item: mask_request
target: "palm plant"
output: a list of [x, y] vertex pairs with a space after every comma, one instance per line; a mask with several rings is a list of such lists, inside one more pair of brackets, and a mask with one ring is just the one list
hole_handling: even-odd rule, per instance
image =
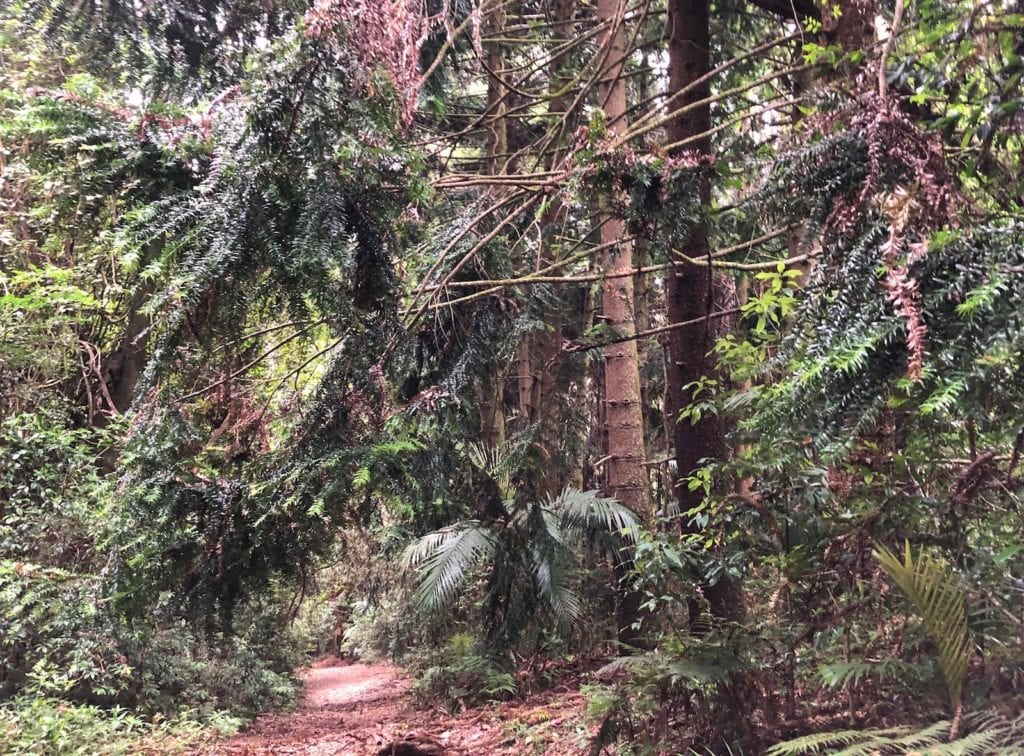
[[902, 560], [883, 546], [877, 545], [874, 555], [886, 572], [910, 599], [937, 648], [938, 660], [948, 687], [953, 714], [951, 739], [957, 736], [962, 716], [962, 691], [973, 643], [968, 626], [964, 592], [955, 575], [940, 557], [923, 551], [914, 559], [909, 542], [906, 542]]
[[616, 500], [600, 496], [597, 491], [582, 491], [566, 488], [558, 496], [526, 501], [513, 484], [505, 449], [491, 450], [476, 446], [469, 449], [472, 462], [496, 484], [502, 500], [486, 519], [467, 519], [420, 537], [407, 548], [402, 558], [404, 569], [416, 571], [419, 580], [414, 599], [422, 611], [439, 612], [451, 608], [473, 574], [486, 575], [486, 590], [482, 607], [487, 646], [498, 652], [514, 647], [529, 624], [551, 618], [564, 630], [578, 624], [582, 615], [582, 601], [574, 586], [579, 573], [578, 548], [585, 547], [619, 560], [623, 548], [628, 546], [639, 523], [635, 514]]

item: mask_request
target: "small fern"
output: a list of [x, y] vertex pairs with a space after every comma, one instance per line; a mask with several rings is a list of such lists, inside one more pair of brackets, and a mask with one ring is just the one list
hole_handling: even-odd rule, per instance
[[951, 729], [952, 721], [942, 720], [920, 729], [905, 727], [860, 731], [850, 730], [810, 734], [774, 745], [766, 750], [766, 756], [804, 756], [808, 754], [829, 753], [835, 756], [881, 756], [912, 753], [924, 756], [1008, 756], [1021, 753], [1020, 743], [1024, 741], [1024, 714], [1012, 719], [999, 714], [983, 712], [966, 718], [964, 724], [969, 733], [962, 737], [951, 737], [943, 743], [943, 735]]
[[896, 659], [889, 659], [880, 661], [858, 660], [821, 664], [818, 668], [819, 676], [826, 687], [833, 689], [841, 688], [849, 684], [855, 685], [863, 678], [871, 678], [877, 680], [906, 680], [921, 677], [922, 670], [920, 665], [906, 662]]
[[794, 756], [806, 754], [836, 753], [839, 748], [845, 753], [858, 752], [862, 749], [867, 749], [865, 753], [870, 753], [872, 748], [876, 748], [880, 740], [898, 737], [908, 733], [908, 728], [891, 728], [891, 729], [872, 731], [850, 730], [810, 734], [774, 745], [766, 750], [766, 756]]

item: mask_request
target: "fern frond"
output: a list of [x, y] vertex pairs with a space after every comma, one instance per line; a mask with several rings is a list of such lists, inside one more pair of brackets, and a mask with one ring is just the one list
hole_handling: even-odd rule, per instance
[[774, 745], [767, 749], [766, 756], [799, 756], [803, 754], [813, 754], [831, 752], [838, 748], [848, 748], [868, 743], [874, 744], [874, 734], [869, 731], [850, 730], [833, 732], [814, 733]]
[[901, 753], [909, 751], [938, 745], [942, 742], [942, 738], [948, 734], [951, 724], [949, 720], [940, 720], [920, 730], [915, 731], [893, 741], [891, 745], [900, 750]]
[[938, 721], [922, 729], [903, 727], [874, 730], [815, 733], [774, 745], [765, 752], [769, 756], [796, 756], [802, 754], [830, 753], [834, 756], [877, 756], [883, 754], [922, 754], [926, 756], [984, 756], [1020, 754], [1020, 743], [1024, 741], [1024, 714], [1012, 720], [1001, 715], [987, 712], [966, 718], [966, 726], [971, 731], [968, 735], [943, 743], [943, 738], [953, 723], [949, 720]]
[[616, 657], [598, 669], [595, 675], [598, 679], [614, 676], [622, 672], [630, 672], [638, 668], [651, 665], [658, 655], [647, 653], [628, 656]]
[[967, 718], [966, 726], [971, 732], [967, 735], [927, 751], [928, 756], [1009, 756], [1021, 753], [1021, 743], [1024, 743], [1024, 714], [1010, 720], [1002, 715], [990, 712], [982, 712]]
[[723, 663], [707, 663], [685, 659], [672, 662], [665, 667], [664, 672], [671, 684], [676, 685], [685, 682], [693, 684], [707, 684], [723, 682], [729, 679], [731, 666], [726, 659]]
[[[931, 756], [988, 756], [1001, 752], [1000, 747], [1006, 745], [1005, 740], [1006, 732], [1001, 728], [994, 728], [978, 731], [957, 739], [947, 744], [943, 744], [925, 752]], [[1014, 753], [1021, 753], [1017, 749]]]
[[867, 677], [879, 680], [897, 680], [920, 677], [922, 673], [921, 665], [902, 661], [897, 659], [891, 659], [882, 661], [854, 660], [823, 664], [819, 665], [818, 670], [819, 676], [826, 687], [834, 689], [841, 688], [848, 684], [857, 684], [862, 678]]
[[888, 745], [901, 731], [905, 732], [907, 728], [894, 728], [890, 730], [873, 730], [865, 731], [866, 740], [840, 750], [830, 752], [831, 756], [879, 756], [884, 753], [889, 753]]

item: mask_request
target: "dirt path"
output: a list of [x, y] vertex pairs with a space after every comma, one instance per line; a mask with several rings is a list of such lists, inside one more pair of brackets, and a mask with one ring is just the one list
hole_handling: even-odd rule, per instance
[[305, 687], [297, 710], [291, 713], [263, 715], [245, 733], [206, 749], [201, 753], [246, 756], [269, 754], [302, 754], [308, 756], [372, 756], [391, 743], [414, 742], [424, 754], [454, 756], [473, 754], [577, 754], [585, 752], [578, 723], [584, 702], [578, 691], [552, 691], [520, 703], [510, 702], [450, 715], [441, 708], [423, 709], [414, 707], [408, 680], [392, 665], [331, 662], [318, 665], [304, 673]]

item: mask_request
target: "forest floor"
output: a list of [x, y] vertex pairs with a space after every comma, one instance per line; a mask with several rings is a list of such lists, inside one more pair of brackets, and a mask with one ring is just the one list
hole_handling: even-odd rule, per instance
[[[415, 746], [420, 754], [454, 756], [473, 754], [548, 754], [555, 756], [586, 753], [588, 733], [582, 723], [585, 700], [575, 686], [555, 688], [521, 700], [496, 703], [452, 714], [441, 707], [424, 708], [413, 698], [410, 680], [396, 667], [387, 663], [364, 664], [326, 658], [303, 673], [304, 687], [296, 711], [263, 715], [240, 735], [208, 746], [197, 752], [204, 755], [253, 756], [268, 754], [301, 754], [307, 756], [372, 756], [399, 742]], [[417, 754], [416, 750], [397, 747], [393, 752], [399, 756]]]

